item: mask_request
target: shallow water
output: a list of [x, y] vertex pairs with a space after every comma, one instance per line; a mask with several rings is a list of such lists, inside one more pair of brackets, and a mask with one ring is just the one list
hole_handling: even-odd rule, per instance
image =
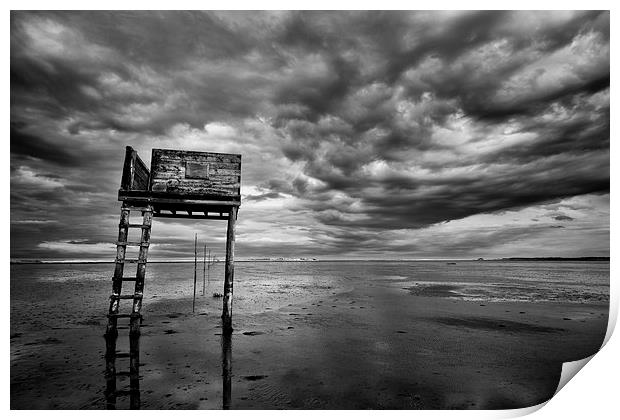
[[[576, 303], [608, 302], [609, 296], [609, 262], [481, 262], [459, 261], [453, 265], [435, 261], [407, 262], [348, 261], [344, 262], [237, 262], [235, 268], [234, 309], [247, 313], [256, 313], [347, 290], [356, 285], [366, 284], [404, 289], [415, 295], [478, 301], [514, 301]], [[25, 265], [11, 265], [11, 330], [58, 326], [59, 314], [63, 314], [61, 326], [68, 322], [82, 324], [105, 315], [111, 288], [112, 264], [29, 264]], [[193, 292], [194, 263], [149, 263], [147, 269], [143, 310], [148, 313], [149, 303], [163, 299], [191, 297]], [[219, 263], [209, 270], [209, 282], [205, 284], [205, 292], [209, 297], [215, 292], [222, 292], [223, 264]], [[196, 286], [198, 296], [203, 293], [203, 271], [200, 263]], [[126, 275], [133, 272], [130, 265], [126, 270]]]

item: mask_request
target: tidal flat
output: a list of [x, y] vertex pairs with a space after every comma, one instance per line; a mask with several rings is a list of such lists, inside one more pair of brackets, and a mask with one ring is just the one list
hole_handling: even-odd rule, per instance
[[[221, 299], [212, 297], [223, 288], [223, 264], [214, 266], [202, 296], [202, 274], [199, 270], [196, 311], [192, 314], [193, 264], [148, 263], [142, 333], [139, 342], [139, 381], [133, 395], [141, 409], [505, 409], [531, 406], [550, 399], [557, 387], [563, 362], [585, 358], [600, 349], [607, 326], [609, 302], [609, 262], [554, 262], [456, 261], [455, 265], [440, 261], [339, 261], [317, 262], [237, 262], [235, 277], [232, 337], [223, 337], [220, 329]], [[113, 264], [31, 264], [11, 266], [11, 409], [111, 409], [106, 393], [104, 337]], [[119, 330], [118, 348], [120, 352], [129, 349], [128, 330]], [[131, 393], [114, 398], [115, 408], [129, 408]], [[130, 390], [129, 378], [118, 378], [117, 390]], [[129, 370], [129, 359], [117, 359], [117, 371]]]

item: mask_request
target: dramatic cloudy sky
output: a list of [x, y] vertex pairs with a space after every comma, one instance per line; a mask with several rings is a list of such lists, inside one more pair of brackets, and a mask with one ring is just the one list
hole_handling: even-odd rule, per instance
[[[11, 253], [13, 258], [113, 258], [120, 203], [116, 201], [125, 145], [132, 145], [149, 165], [151, 148], [170, 148], [243, 154], [242, 205], [239, 215], [237, 252], [240, 257], [298, 256], [328, 258], [417, 258], [609, 255], [609, 83], [609, 12], [499, 12], [237, 13], [11, 12]], [[192, 257], [194, 232], [220, 255], [223, 250], [225, 222], [155, 219], [151, 252], [153, 258]]]

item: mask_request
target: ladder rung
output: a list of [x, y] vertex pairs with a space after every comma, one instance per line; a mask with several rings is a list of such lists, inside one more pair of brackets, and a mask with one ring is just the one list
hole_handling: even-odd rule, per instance
[[148, 247], [149, 246], [149, 242], [140, 242], [130, 241], [122, 242], [120, 241], [115, 244], [118, 246], [144, 246]]
[[131, 374], [131, 372], [129, 371], [119, 371], [114, 374], [117, 376], [130, 376]]
[[134, 259], [130, 259], [118, 260], [117, 258], [116, 263], [141, 263], [146, 264], [147, 262], [146, 260]]
[[118, 396], [122, 396], [139, 394], [140, 390], [139, 389], [135, 389], [133, 390], [121, 390], [115, 391], [115, 395]]
[[136, 211], [147, 212], [151, 212], [153, 211], [152, 207], [137, 206], [129, 205], [123, 205], [121, 209], [121, 210]]
[[119, 358], [128, 358], [130, 357], [130, 353], [128, 352], [117, 352], [119, 353], [115, 353], [114, 357]]
[[113, 294], [109, 297], [112, 299], [142, 299], [144, 295], [140, 294], [136, 294], [118, 295]]
[[125, 277], [118, 279], [113, 277], [112, 280], [130, 281], [137, 281], [137, 277]]
[[130, 314], [108, 314], [108, 317], [111, 318], [141, 318], [141, 314], [137, 313], [132, 313]]
[[145, 228], [150, 229], [152, 226], [150, 224], [136, 223], [128, 223], [122, 224], [124, 223], [119, 223], [119, 228]]

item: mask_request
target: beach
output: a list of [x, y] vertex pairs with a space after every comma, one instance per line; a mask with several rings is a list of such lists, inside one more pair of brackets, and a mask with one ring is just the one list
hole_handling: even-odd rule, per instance
[[[191, 312], [193, 264], [148, 264], [140, 350], [139, 406], [143, 409], [423, 409], [502, 409], [528, 407], [550, 399], [557, 386], [563, 362], [584, 358], [599, 350], [606, 332], [608, 313], [609, 263], [456, 262], [455, 266], [440, 262], [375, 262], [239, 263], [236, 269], [233, 310], [233, 333], [229, 340], [220, 333], [221, 298], [211, 296], [222, 289], [222, 263], [215, 266], [203, 297], [201, 270], [195, 314]], [[11, 265], [11, 409], [106, 409], [105, 346], [104, 334], [112, 264], [88, 265]], [[128, 349], [128, 330], [119, 330], [118, 349]], [[116, 408], [129, 408], [129, 395], [115, 399]], [[117, 370], [129, 370], [129, 359], [118, 359]], [[129, 379], [118, 379], [118, 389], [129, 388]]]

